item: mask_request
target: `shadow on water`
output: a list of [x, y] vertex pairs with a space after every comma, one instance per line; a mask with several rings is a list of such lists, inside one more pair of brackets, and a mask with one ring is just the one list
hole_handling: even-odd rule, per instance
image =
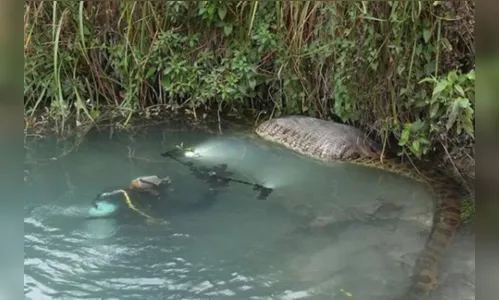
[[[325, 165], [237, 133], [216, 135], [194, 130], [177, 130], [158, 126], [146, 130], [147, 134], [118, 134], [110, 138], [108, 133], [91, 133], [78, 149], [63, 157], [33, 165], [25, 184], [24, 198], [25, 216], [25, 296], [30, 299], [72, 298], [77, 299], [385, 299], [398, 294], [407, 287], [410, 270], [416, 254], [422, 248], [429, 229], [432, 209], [431, 199], [422, 187], [397, 176], [346, 164]], [[84, 220], [91, 200], [105, 188], [127, 186], [131, 179], [145, 175], [169, 176], [172, 182], [167, 205], [152, 211], [167, 220], [168, 226], [149, 223], [139, 216], [129, 219], [110, 218], [94, 220]], [[218, 195], [214, 203], [202, 209], [176, 210], [178, 203], [204, 201], [208, 188], [207, 184], [193, 177], [188, 168], [159, 154], [183, 143], [195, 149], [200, 156], [185, 159], [207, 167], [226, 162], [235, 179], [258, 183], [275, 190], [265, 201], [257, 200], [255, 192], [248, 186], [232, 183]], [[29, 154], [32, 159], [57, 156], [58, 149], [49, 140], [33, 144]], [[463, 296], [470, 290], [460, 284]]]

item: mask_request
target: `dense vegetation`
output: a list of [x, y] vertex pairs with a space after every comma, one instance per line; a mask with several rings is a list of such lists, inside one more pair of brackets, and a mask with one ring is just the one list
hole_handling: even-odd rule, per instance
[[26, 127], [42, 112], [55, 123], [55, 128], [60, 132], [68, 126], [113, 117], [122, 125], [130, 124], [132, 116], [139, 113], [149, 115], [159, 107], [164, 111], [184, 110], [199, 119], [207, 115], [248, 113], [255, 118], [292, 114], [303, 114], [350, 123], [376, 133], [382, 141], [395, 140], [403, 153], [422, 158], [436, 152], [465, 177], [474, 177], [475, 38], [474, 3], [458, 1], [146, 1], [28, 1], [25, 5], [25, 77], [24, 86]]

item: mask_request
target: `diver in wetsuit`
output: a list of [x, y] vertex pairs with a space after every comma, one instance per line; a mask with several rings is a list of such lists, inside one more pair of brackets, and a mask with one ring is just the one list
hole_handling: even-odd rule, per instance
[[[152, 220], [165, 217], [172, 214], [190, 211], [206, 210], [212, 207], [222, 189], [228, 186], [228, 181], [212, 175], [215, 172], [225, 175], [231, 174], [226, 170], [228, 165], [220, 165], [210, 169], [206, 168], [201, 168], [194, 174], [196, 178], [205, 181], [209, 186], [207, 191], [203, 197], [195, 202], [179, 199], [173, 195], [169, 194], [169, 187], [171, 183], [170, 178], [160, 178], [157, 176], [143, 176], [132, 180], [129, 188], [109, 190], [99, 194], [93, 201], [93, 206], [90, 211], [91, 218], [113, 217], [124, 218], [139, 216]], [[151, 210], [156, 216], [152, 216]]]
[[178, 149], [174, 149], [161, 155], [166, 156], [171, 158], [189, 168], [194, 177], [207, 183], [209, 186], [208, 192], [199, 200], [193, 203], [186, 201], [174, 201], [171, 196], [167, 197], [167, 188], [171, 182], [169, 178], [160, 178], [156, 176], [143, 176], [132, 180], [129, 189], [118, 189], [102, 193], [94, 200], [90, 213], [94, 217], [103, 217], [115, 215], [126, 214], [119, 212], [124, 209], [127, 211], [132, 211], [140, 215], [149, 219], [155, 219], [147, 212], [154, 208], [154, 211], [159, 211], [162, 218], [168, 214], [180, 211], [205, 210], [213, 206], [216, 198], [223, 189], [229, 186], [229, 182], [236, 182], [252, 186], [254, 190], [259, 192], [257, 199], [262, 200], [266, 199], [273, 190], [261, 185], [231, 178], [229, 176], [233, 174], [227, 170], [227, 164], [221, 164], [210, 168], [197, 166], [191, 162], [184, 162], [177, 157]]
[[150, 208], [152, 203], [161, 201], [166, 195], [168, 186], [171, 182], [169, 178], [160, 178], [156, 176], [143, 176], [132, 180], [129, 188], [108, 189], [104, 192], [100, 193], [92, 202], [92, 206], [89, 211], [91, 218], [125, 216], [127, 211], [133, 212], [147, 218], [153, 218], [146, 211]]

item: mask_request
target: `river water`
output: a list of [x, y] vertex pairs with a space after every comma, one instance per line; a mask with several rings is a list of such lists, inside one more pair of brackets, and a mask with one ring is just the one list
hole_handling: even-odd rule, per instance
[[[323, 164], [238, 133], [215, 134], [174, 125], [162, 125], [138, 130], [134, 133], [91, 132], [72, 152], [69, 143], [59, 143], [52, 139], [30, 143], [26, 159], [28, 167], [24, 191], [24, 294], [27, 299], [337, 299], [388, 299], [403, 292], [409, 283], [408, 277], [416, 255], [422, 248], [429, 229], [432, 207], [431, 197], [421, 186], [398, 176], [347, 164]], [[199, 165], [211, 166], [226, 162], [233, 178], [258, 183], [274, 189], [266, 200], [260, 200], [250, 186], [232, 182], [216, 199], [214, 205], [163, 214], [167, 223], [153, 224], [140, 218], [126, 219], [85, 219], [91, 201], [102, 190], [111, 187], [126, 187], [133, 178], [145, 175], [169, 176], [172, 182], [168, 197], [188, 203], [205, 199], [208, 188], [206, 183], [194, 177], [185, 166], [159, 155], [181, 143], [195, 148], [202, 157], [186, 158]], [[464, 245], [454, 255], [460, 264], [449, 261], [447, 275], [448, 281], [435, 299], [474, 299], [474, 286], [469, 282], [474, 276], [474, 243], [463, 239]]]

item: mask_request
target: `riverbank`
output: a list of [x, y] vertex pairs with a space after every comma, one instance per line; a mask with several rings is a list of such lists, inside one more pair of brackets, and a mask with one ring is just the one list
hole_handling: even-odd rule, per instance
[[458, 181], [474, 190], [475, 108], [475, 3], [462, 1], [420, 2], [392, 1], [350, 2], [346, 1], [252, 2], [243, 1], [159, 2], [104, 2], [32, 1], [24, 4], [25, 137], [38, 138], [51, 133], [60, 136], [82, 135], [92, 128], [111, 127], [115, 130], [131, 130], [139, 124], [161, 122], [174, 118], [187, 120], [199, 126], [208, 119], [217, 121], [230, 118], [252, 124], [258, 119], [298, 114], [349, 124], [368, 132], [391, 151], [414, 159], [429, 160], [436, 167], [448, 170]]
[[[178, 110], [173, 112], [157, 106], [154, 106], [140, 112], [129, 115], [126, 118], [117, 116], [112, 112], [112, 108], [100, 118], [94, 122], [77, 123], [76, 118], [69, 118], [64, 131], [59, 131], [56, 123], [47, 113], [33, 116], [30, 118], [25, 117], [25, 147], [30, 142], [48, 137], [55, 137], [62, 140], [70, 140], [73, 144], [65, 155], [69, 154], [73, 150], [84, 140], [86, 134], [92, 130], [107, 130], [119, 132], [127, 132], [131, 134], [145, 127], [162, 126], [160, 125], [168, 126], [173, 123], [185, 128], [198, 129], [215, 134], [222, 134], [226, 130], [235, 130], [244, 134], [250, 134], [255, 125], [256, 120], [252, 112], [248, 111], [244, 113], [238, 114], [211, 115], [207, 113], [201, 113], [199, 117], [188, 110]], [[463, 223], [467, 231], [473, 227], [475, 216], [474, 190], [472, 190], [468, 196], [464, 198], [462, 217]], [[448, 168], [448, 173], [452, 173], [451, 165], [445, 165], [441, 167]], [[428, 162], [432, 165], [442, 164], [437, 160]], [[263, 118], [268, 118], [268, 116], [259, 116]], [[453, 162], [458, 164], [463, 162]]]
[[24, 134], [25, 140], [32, 140], [41, 139], [48, 136], [53, 136], [61, 140], [85, 135], [85, 133], [91, 130], [108, 130], [130, 132], [138, 128], [164, 124], [172, 122], [179, 123], [189, 127], [205, 130], [209, 132], [217, 132], [222, 133], [224, 129], [230, 128], [233, 129], [238, 128], [242, 131], [250, 130], [255, 121], [252, 116], [251, 112], [247, 111], [241, 114], [218, 114], [214, 115], [206, 112], [198, 112], [198, 114], [193, 114], [189, 109], [178, 109], [172, 110], [165, 106], [155, 105], [131, 113], [126, 115], [120, 115], [113, 106], [102, 108], [103, 114], [95, 119], [79, 119], [76, 115], [72, 115], [65, 120], [64, 124], [61, 124], [51, 116], [48, 110], [42, 111], [38, 111], [32, 115], [24, 115]]

